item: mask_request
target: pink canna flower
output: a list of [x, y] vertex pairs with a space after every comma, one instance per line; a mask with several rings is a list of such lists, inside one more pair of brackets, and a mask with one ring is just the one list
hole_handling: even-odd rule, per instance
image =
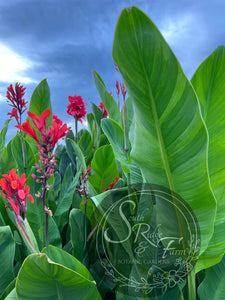
[[76, 95], [74, 96], [68, 96], [68, 99], [70, 103], [67, 107], [67, 113], [71, 116], [76, 117], [82, 124], [82, 120], [85, 120], [86, 112], [87, 114], [86, 108], [85, 106], [87, 105], [83, 100], [81, 96], [76, 96]]

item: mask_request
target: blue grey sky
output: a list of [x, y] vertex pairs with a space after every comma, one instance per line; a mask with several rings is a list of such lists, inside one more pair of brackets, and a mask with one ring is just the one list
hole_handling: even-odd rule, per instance
[[[224, 0], [135, 0], [7, 0], [0, 0], [0, 128], [7, 118], [8, 106], [5, 98], [7, 86], [11, 83], [19, 82], [28, 88], [24, 97], [28, 102], [35, 87], [42, 79], [47, 78], [50, 87], [53, 112], [60, 117], [63, 121], [68, 123], [73, 120], [66, 113], [67, 99], [68, 95], [81, 95], [86, 103], [92, 101], [99, 105], [100, 100], [91, 75], [91, 69], [95, 70], [101, 75], [108, 89], [115, 97], [115, 81], [120, 79], [119, 74], [115, 71], [111, 54], [115, 27], [120, 13], [123, 8], [135, 5], [145, 12], [153, 21], [160, 30], [180, 62], [188, 78], [190, 78], [201, 62], [219, 45], [225, 43], [225, 20], [224, 16], [225, 4]], [[15, 132], [13, 127], [15, 120], [10, 123], [9, 137]]]

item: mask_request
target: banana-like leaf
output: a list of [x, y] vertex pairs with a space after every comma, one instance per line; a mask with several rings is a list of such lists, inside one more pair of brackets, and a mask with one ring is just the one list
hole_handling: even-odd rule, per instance
[[[51, 109], [50, 90], [46, 79], [43, 79], [35, 89], [32, 95], [29, 107], [29, 111], [30, 111], [40, 116], [45, 109]], [[49, 122], [48, 120], [47, 123]]]
[[[66, 146], [67, 152], [71, 161], [74, 164], [75, 168], [78, 163], [78, 166], [77, 168], [78, 170], [80, 165], [82, 168], [82, 170], [84, 170], [86, 169], [86, 165], [84, 156], [80, 148], [75, 142], [75, 141], [69, 138], [67, 138], [66, 141]], [[78, 161], [76, 161], [76, 156], [78, 159]]]
[[15, 243], [9, 226], [1, 226], [0, 229], [0, 254], [1, 252], [0, 261], [0, 266], [1, 270], [0, 277], [0, 295], [3, 293], [6, 288], [14, 278], [13, 267], [14, 256], [15, 250]]
[[18, 275], [16, 283], [16, 291], [18, 299], [75, 299], [79, 300], [88, 299], [96, 299], [100, 300], [101, 298], [96, 287], [96, 284], [89, 272], [79, 261], [64, 251], [54, 247], [50, 246], [50, 260], [46, 254], [34, 254], [27, 257], [22, 266]]
[[216, 207], [216, 203], [209, 184], [209, 178], [207, 164], [208, 135], [201, 116], [197, 97], [190, 83], [184, 74], [179, 63], [171, 50], [156, 27], [148, 17], [136, 7], [123, 10], [118, 22], [115, 34], [113, 48], [113, 58], [117, 65], [122, 76], [129, 95], [133, 101], [135, 116], [135, 139], [132, 148], [131, 155], [139, 166], [147, 182], [167, 187], [179, 194], [190, 206], [197, 217], [201, 233], [201, 253], [206, 249], [213, 232]]
[[219, 262], [223, 256], [225, 249], [225, 186], [225, 104], [225, 79], [224, 75], [225, 65], [225, 46], [220, 46], [201, 64], [191, 80], [200, 102], [202, 114], [208, 130], [209, 136], [208, 162], [211, 185], [217, 201], [217, 209], [216, 218], [214, 226], [214, 232], [207, 249], [203, 255], [204, 260], [202, 268], [207, 268]]
[[118, 175], [118, 171], [115, 159], [115, 156], [111, 145], [107, 145], [100, 147], [96, 152], [93, 159], [92, 166], [91, 164], [92, 173], [88, 181], [94, 189], [98, 195], [99, 194], [103, 192], [101, 191], [110, 187], [110, 183], [115, 181], [115, 180]]
[[206, 270], [206, 274], [205, 278], [198, 288], [198, 293], [200, 300], [221, 300], [225, 299], [225, 256], [220, 263]]
[[0, 132], [0, 153], [1, 155], [4, 150], [5, 144], [6, 134], [8, 129], [8, 125], [11, 120], [12, 119], [9, 119], [5, 121], [4, 126]]
[[17, 165], [13, 157], [12, 152], [12, 140], [11, 140], [4, 149], [0, 157], [0, 174], [5, 174], [12, 169], [17, 167]]
[[73, 256], [77, 258], [80, 261], [82, 261], [84, 257], [86, 243], [85, 234], [86, 236], [85, 218], [86, 218], [83, 212], [79, 209], [72, 209], [69, 217], [69, 221], [71, 232], [70, 237], [71, 235], [71, 241], [73, 248]]
[[[17, 164], [18, 170], [21, 175], [23, 174], [21, 173], [26, 173], [27, 177], [32, 174], [30, 174], [32, 168], [35, 164], [35, 158], [31, 147], [30, 144], [19, 135], [17, 134], [12, 140], [12, 146], [11, 148], [13, 157]], [[23, 148], [24, 150], [24, 156], [23, 153]]]
[[120, 124], [120, 111], [117, 105], [117, 104], [113, 98], [109, 93], [107, 90], [105, 85], [102, 79], [98, 73], [94, 71], [92, 71], [92, 75], [93, 77], [101, 99], [105, 106], [110, 118], [114, 120], [118, 123]]
[[111, 119], [107, 118], [103, 118], [101, 122], [103, 130], [111, 144], [115, 155], [115, 158], [120, 162], [122, 167], [125, 172], [130, 172], [130, 169], [129, 154], [125, 152], [124, 147], [124, 130], [120, 127], [118, 123], [117, 123]]
[[66, 172], [64, 177], [63, 180], [60, 191], [57, 208], [54, 215], [54, 218], [60, 230], [62, 230], [68, 220], [68, 213], [72, 202], [74, 191], [77, 185], [79, 178], [81, 170], [80, 168], [73, 179], [72, 175], [71, 166], [72, 165], [69, 165]]

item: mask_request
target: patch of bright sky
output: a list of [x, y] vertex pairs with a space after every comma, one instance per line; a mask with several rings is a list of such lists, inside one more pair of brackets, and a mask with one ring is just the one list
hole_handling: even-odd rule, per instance
[[206, 27], [201, 17], [193, 13], [186, 13], [172, 17], [174, 18], [169, 17], [165, 18], [161, 24], [160, 30], [165, 39], [174, 52], [181, 64], [189, 79], [197, 68], [202, 59], [203, 58], [199, 57], [198, 50], [205, 41], [207, 36]]
[[3, 101], [5, 102], [5, 96], [4, 95], [0, 93], [0, 102], [4, 102]]
[[[0, 81], [10, 83], [19, 81], [18, 82], [27, 84], [33, 82], [37, 82], [31, 78], [22, 75], [32, 66], [33, 63], [29, 60], [22, 56], [14, 52], [3, 44], [0, 44], [0, 67], [1, 65], [0, 72]], [[0, 96], [0, 101], [2, 98], [0, 94]]]
[[[86, 120], [82, 122], [82, 125], [79, 121], [78, 124], [78, 131], [82, 129], [86, 129], [88, 128], [88, 124], [87, 120]], [[74, 130], [75, 122], [73, 121], [67, 121], [66, 123], [68, 127], [71, 127], [71, 129], [74, 133]]]
[[172, 18], [168, 18], [163, 22], [164, 24], [161, 30], [162, 33], [167, 42], [171, 45], [176, 45], [181, 39], [185, 37], [189, 34], [190, 26], [193, 22], [195, 17], [191, 14], [186, 14], [184, 15], [179, 15], [175, 18], [171, 19]]

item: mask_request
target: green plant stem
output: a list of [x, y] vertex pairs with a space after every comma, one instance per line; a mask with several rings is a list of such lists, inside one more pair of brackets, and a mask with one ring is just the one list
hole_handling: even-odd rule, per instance
[[45, 194], [46, 196], [47, 186], [47, 178], [45, 177], [43, 184], [43, 189], [42, 193], [41, 198], [43, 205], [45, 216], [45, 240], [46, 252], [48, 256], [49, 250], [49, 236], [48, 232], [49, 222], [48, 218], [49, 216], [49, 211], [46, 205]]
[[93, 143], [93, 147], [94, 153], [92, 154], [94, 154], [96, 149], [95, 138], [95, 127], [96, 129], [95, 121], [93, 120], [92, 135]]
[[127, 108], [125, 98], [124, 96], [123, 103], [123, 117], [124, 133], [124, 151], [127, 153], [129, 150], [129, 132], [128, 123]]
[[196, 300], [196, 295], [195, 280], [195, 273], [194, 268], [188, 275], [188, 300]]
[[118, 104], [117, 102], [118, 106], [119, 110], [120, 110], [120, 99], [118, 95]]
[[78, 138], [78, 121], [77, 116], [74, 117], [75, 121], [75, 141], [77, 144]]
[[20, 233], [23, 240], [31, 253], [37, 253], [36, 249], [34, 247], [26, 230], [24, 225], [21, 221], [16, 218], [17, 227], [18, 227]]
[[86, 181], [84, 184], [84, 190], [85, 200], [84, 207], [85, 223], [85, 239], [84, 250], [85, 252], [87, 241], [87, 205], [88, 197], [86, 189]]
[[[23, 163], [24, 169], [25, 171], [27, 167], [26, 150], [25, 144], [23, 136], [21, 136], [21, 143], [22, 149], [22, 153]], [[19, 121], [17, 120], [18, 125], [21, 125], [22, 121], [22, 117], [20, 113]], [[19, 130], [20, 134], [22, 133], [21, 129]]]
[[26, 151], [24, 138], [22, 136], [21, 138], [22, 152], [23, 162], [24, 170], [26, 170], [27, 166]]

